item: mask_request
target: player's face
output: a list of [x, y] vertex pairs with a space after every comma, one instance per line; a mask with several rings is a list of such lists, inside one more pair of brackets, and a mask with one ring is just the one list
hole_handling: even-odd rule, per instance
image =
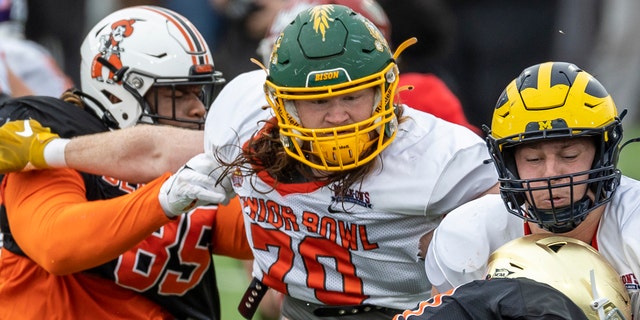
[[[592, 164], [595, 154], [595, 147], [591, 138], [574, 138], [570, 139], [561, 139], [528, 144], [518, 147], [515, 152], [515, 159], [519, 174], [521, 179], [531, 179], [544, 178], [575, 173], [591, 169]], [[572, 189], [574, 202], [582, 199], [587, 190], [587, 184], [579, 184], [572, 187], [554, 188], [551, 194], [546, 189], [535, 191], [528, 197], [533, 197], [534, 204], [540, 209], [547, 209], [563, 207], [571, 204], [571, 195]], [[550, 180], [550, 185], [566, 184], [571, 181], [567, 176], [563, 178]], [[572, 177], [574, 182], [588, 179], [588, 175]], [[539, 182], [530, 186], [537, 187], [546, 186], [547, 182]]]
[[329, 128], [347, 125], [366, 120], [372, 116], [375, 94], [375, 88], [369, 88], [342, 95], [329, 98], [313, 100], [295, 100], [296, 109], [302, 126], [306, 128]]
[[[171, 86], [165, 86], [155, 87], [151, 89], [148, 95], [148, 101], [152, 107], [153, 105], [158, 115], [163, 117], [194, 121], [203, 120], [206, 114], [206, 110], [200, 98], [201, 94], [202, 86], [195, 85], [189, 86], [176, 86], [174, 91]], [[158, 119], [158, 123], [168, 125], [197, 129], [198, 125], [194, 123], [189, 123], [174, 121], [167, 119]], [[175, 105], [175, 115], [174, 112], [174, 103]]]

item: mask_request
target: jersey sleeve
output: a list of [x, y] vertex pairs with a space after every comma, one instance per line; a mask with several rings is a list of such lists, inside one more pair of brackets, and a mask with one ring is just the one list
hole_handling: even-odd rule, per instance
[[56, 133], [63, 138], [71, 138], [76, 136], [108, 131], [109, 129], [95, 116], [86, 110], [72, 104], [53, 97], [39, 96], [30, 96], [8, 100], [0, 109], [0, 124], [7, 121], [33, 119], [36, 120], [45, 127], [50, 128], [52, 132]]
[[12, 95], [11, 89], [9, 85], [9, 78], [6, 65], [1, 51], [0, 52], [0, 94], [4, 94], [8, 97]]
[[[239, 75], [226, 84], [214, 101], [207, 116], [204, 133], [204, 149], [205, 153], [215, 152], [218, 148], [229, 145], [240, 145], [250, 139], [251, 135], [261, 127], [260, 121], [271, 118], [272, 113], [267, 102], [263, 88], [266, 75], [263, 70], [253, 70]], [[239, 153], [239, 149], [227, 148], [233, 150], [225, 150], [231, 160]]]
[[220, 205], [216, 214], [212, 243], [214, 254], [227, 256], [238, 259], [253, 259], [253, 255], [245, 233], [243, 213], [238, 197], [236, 196], [226, 205]]
[[640, 196], [640, 182], [622, 175], [620, 184], [616, 190], [610, 203], [606, 205], [604, 214], [600, 221], [597, 234], [597, 249], [618, 272], [628, 291], [631, 301], [633, 315], [640, 315], [640, 285], [638, 281], [640, 274], [640, 239], [637, 235], [640, 228], [640, 204], [637, 200]]
[[3, 198], [12, 234], [19, 246], [29, 257], [51, 273], [58, 274], [66, 274], [80, 271], [99, 265], [115, 258], [138, 243], [169, 220], [162, 210], [158, 200], [158, 193], [162, 184], [168, 177], [168, 173], [157, 179], [135, 192], [108, 200], [87, 201], [83, 180], [80, 174], [70, 169], [57, 169], [55, 170], [42, 170], [8, 174], [5, 181]]
[[439, 292], [444, 292], [458, 286], [471, 281], [484, 278], [488, 259], [491, 253], [500, 246], [510, 240], [523, 235], [522, 220], [508, 213], [500, 196], [496, 194], [490, 194], [462, 205], [446, 215], [435, 231], [428, 248], [425, 260], [425, 269], [430, 282], [437, 288]]
[[485, 163], [484, 160], [489, 158], [486, 147], [484, 143], [479, 142], [464, 147], [455, 152], [440, 174], [429, 202], [428, 209], [430, 212], [438, 214], [445, 214], [460, 205], [476, 198], [495, 185], [498, 181], [496, 170], [491, 163]]

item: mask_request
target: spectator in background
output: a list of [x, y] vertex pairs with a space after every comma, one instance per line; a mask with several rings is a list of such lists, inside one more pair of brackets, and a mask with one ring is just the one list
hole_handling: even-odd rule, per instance
[[224, 71], [225, 78], [231, 79], [244, 72], [255, 70], [255, 65], [249, 60], [256, 57], [256, 49], [272, 23], [274, 18], [287, 2], [287, 0], [212, 0], [215, 10], [221, 13], [226, 20], [225, 29], [219, 39], [219, 45], [213, 49], [213, 54], [216, 58], [216, 62], [227, 67]]
[[640, 2], [635, 0], [619, 0], [617, 1], [601, 1], [601, 6], [598, 11], [602, 13], [602, 21], [592, 48], [593, 52], [589, 56], [588, 66], [593, 71], [616, 98], [618, 105], [628, 108], [629, 112], [628, 118], [636, 125], [640, 123], [640, 99], [637, 93], [640, 88], [640, 74], [638, 70], [640, 66], [640, 21], [637, 17], [640, 7]]
[[433, 73], [442, 78], [450, 77], [448, 71], [442, 67], [442, 59], [451, 52], [453, 44], [453, 37], [455, 18], [444, 0], [408, 1], [378, 0], [387, 15], [390, 22], [393, 27], [390, 37], [391, 44], [397, 44], [411, 37], [418, 37], [418, 42], [405, 52], [398, 63], [404, 73], [410, 72]]
[[[491, 108], [495, 103], [495, 98], [503, 89], [501, 84], [507, 82], [526, 66], [532, 65], [540, 61], [551, 60], [553, 49], [553, 40], [558, 32], [555, 28], [558, 16], [557, 5], [560, 0], [521, 1], [515, 2], [506, 0], [476, 1], [457, 0], [443, 2], [450, 10], [452, 21], [444, 20], [443, 24], [454, 24], [448, 27], [445, 38], [440, 38], [447, 53], [435, 61], [448, 73], [439, 73], [460, 100], [465, 111], [470, 117], [471, 123], [478, 127], [491, 122]], [[423, 24], [431, 19], [409, 10], [401, 22], [410, 26]], [[418, 4], [424, 2], [413, 0], [408, 8], [418, 8]], [[415, 23], [407, 23], [406, 19], [417, 19]], [[427, 4], [435, 0], [426, 0]], [[396, 1], [401, 4], [406, 1]]]
[[[406, 104], [414, 108], [431, 114], [437, 117], [466, 127], [481, 136], [481, 130], [469, 123], [459, 100], [451, 91], [444, 81], [435, 74], [430, 72], [431, 68], [427, 67], [423, 61], [428, 61], [430, 56], [438, 56], [444, 52], [446, 34], [448, 18], [440, 18], [446, 15], [445, 8], [437, 2], [431, 1], [424, 3], [402, 2], [391, 4], [386, 0], [379, 1], [347, 0], [290, 0], [278, 13], [263, 40], [259, 44], [258, 51], [264, 65], [268, 65], [273, 44], [280, 33], [298, 12], [318, 4], [338, 4], [347, 6], [360, 13], [374, 23], [378, 27], [392, 47], [415, 35], [419, 35], [418, 42], [407, 49], [399, 60], [400, 67], [403, 71], [400, 76], [399, 85], [399, 102]], [[429, 17], [426, 21], [435, 21], [431, 23], [425, 23], [421, 22], [414, 25], [405, 21], [396, 25], [392, 25], [392, 20], [399, 21], [409, 10], [413, 10], [413, 16], [418, 16], [415, 12], [420, 12], [419, 19], [425, 20], [425, 16]], [[382, 7], [383, 2], [388, 8]], [[390, 11], [392, 16], [386, 15]]]
[[397, 44], [411, 37], [418, 37], [418, 42], [407, 49], [399, 59], [399, 66], [402, 71], [399, 86], [411, 85], [414, 90], [399, 90], [400, 101], [412, 107], [432, 114], [445, 120], [465, 126], [477, 134], [482, 135], [481, 130], [469, 122], [459, 99], [449, 88], [445, 82], [450, 81], [451, 75], [443, 65], [442, 58], [451, 51], [454, 26], [454, 20], [453, 15], [443, 1], [438, 0], [418, 1], [401, 1], [379, 0], [380, 4], [384, 9], [392, 26], [389, 39], [392, 44]]
[[85, 14], [87, 0], [39, 1], [34, 1], [18, 0], [17, 1], [27, 1], [28, 17], [25, 23], [25, 37], [40, 44], [49, 50], [65, 74], [70, 76], [73, 83], [78, 85], [79, 81], [80, 53], [78, 49], [85, 35], [86, 27]]
[[27, 9], [23, 0], [5, 0], [0, 6], [0, 61], [8, 72], [21, 81], [17, 82], [15, 78], [12, 87], [12, 96], [20, 96], [32, 94], [53, 96], [58, 97], [67, 89], [73, 86], [72, 82], [60, 68], [50, 53], [42, 46], [33, 41], [25, 39], [24, 26], [27, 19]]
[[227, 27], [226, 24], [226, 18], [213, 4], [213, 0], [191, 0], [187, 1], [181, 0], [161, 0], [159, 1], [149, 1], [152, 2], [159, 2], [161, 6], [168, 8], [180, 13], [192, 22], [201, 33], [205, 40], [209, 45], [211, 50], [216, 50], [216, 45], [220, 44], [219, 38], [223, 35]]
[[[8, 66], [5, 60], [4, 54], [0, 51], [0, 92], [2, 95], [2, 99], [0, 99], [0, 104], [6, 100], [11, 97], [17, 97], [34, 94], [21, 79], [14, 74]], [[3, 121], [0, 119], [0, 123]]]
[[[9, 74], [5, 64], [4, 63], [0, 63], [0, 104], [2, 103], [11, 97], [12, 92], [9, 82]], [[2, 244], [2, 239], [0, 235], [0, 248]]]

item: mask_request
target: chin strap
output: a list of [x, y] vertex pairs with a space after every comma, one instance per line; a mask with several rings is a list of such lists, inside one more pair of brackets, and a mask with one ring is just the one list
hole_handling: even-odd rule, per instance
[[418, 41], [416, 37], [411, 37], [413, 38], [410, 38], [401, 43], [396, 49], [393, 55], [393, 58], [396, 60], [403, 51], [410, 46], [414, 44]]
[[600, 298], [596, 288], [595, 273], [592, 268], [590, 271], [590, 278], [592, 294], [593, 300], [590, 305], [592, 309], [596, 310], [598, 314], [599, 320], [606, 320], [605, 315], [604, 306], [610, 301], [606, 297]]
[[115, 118], [110, 111], [105, 108], [98, 100], [87, 94], [79, 90], [75, 89], [72, 92], [72, 93], [86, 99], [90, 100], [98, 108], [104, 113], [100, 118], [92, 109], [91, 111], [110, 128], [115, 129], [120, 129], [119, 124]]
[[[529, 214], [533, 215], [537, 220], [538, 225], [545, 230], [555, 233], [563, 233], [568, 232], [576, 228], [579, 224], [583, 222], [588, 213], [578, 216], [574, 213], [583, 213], [589, 210], [593, 210], [593, 208], [589, 209], [592, 204], [591, 199], [585, 195], [582, 199], [568, 206], [554, 209], [539, 209], [534, 206], [531, 208]], [[560, 225], [554, 222], [559, 220], [565, 222]], [[543, 219], [546, 216], [552, 217], [548, 219]]]

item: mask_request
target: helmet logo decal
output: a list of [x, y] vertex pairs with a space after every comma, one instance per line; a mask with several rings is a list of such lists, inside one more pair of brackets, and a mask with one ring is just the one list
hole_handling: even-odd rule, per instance
[[[91, 69], [91, 77], [99, 81], [105, 81], [103, 77], [103, 68], [106, 67], [109, 69], [109, 73], [106, 82], [111, 83], [120, 82], [122, 79], [114, 79], [115, 72], [123, 67], [123, 65], [119, 55], [125, 50], [119, 46], [124, 39], [132, 34], [134, 30], [133, 25], [136, 20], [132, 19], [124, 19], [114, 22], [111, 26], [111, 31], [107, 34], [100, 35], [99, 40], [100, 45], [99, 52], [93, 59]], [[104, 61], [108, 62], [109, 66], [104, 65]]]
[[243, 183], [243, 175], [240, 169], [241, 168], [236, 167], [233, 173], [232, 178], [232, 182], [233, 186], [238, 187], [242, 187]]
[[384, 52], [386, 48], [388, 50], [388, 44], [386, 40], [381, 32], [372, 22], [367, 20], [363, 18], [362, 20], [365, 26], [369, 31], [371, 35], [375, 40], [375, 46], [377, 51]]
[[272, 50], [269, 59], [269, 63], [274, 64], [278, 63], [277, 62], [278, 56], [277, 52], [280, 47], [281, 42], [282, 42], [283, 35], [282, 31], [279, 36], [277, 38], [273, 46], [272, 45]]
[[311, 87], [327, 85], [326, 82], [329, 81], [332, 83], [338, 82], [336, 83], [348, 82], [352, 81], [352, 80], [347, 71], [343, 68], [337, 68], [333, 69], [316, 71], [309, 72], [307, 76], [306, 87]]
[[505, 268], [497, 268], [491, 275], [492, 277], [497, 278], [508, 278], [511, 274], [515, 273]]
[[630, 274], [625, 274], [621, 276], [622, 281], [625, 286], [628, 290], [636, 290], [640, 289], [640, 285], [634, 273], [628, 273]]
[[317, 6], [310, 9], [311, 15], [311, 22], [313, 22], [313, 29], [318, 33], [319, 31], [322, 35], [322, 41], [325, 41], [326, 31], [329, 27], [329, 21], [333, 21], [333, 19], [329, 17], [330, 13], [334, 11], [333, 5], [320, 5], [322, 6]]
[[531, 122], [526, 125], [524, 132], [533, 132], [549, 130], [564, 128], [564, 129], [569, 128], [565, 120], [563, 119], [555, 119], [553, 120], [544, 120], [535, 122]]
[[547, 120], [545, 121], [540, 121], [538, 122], [540, 131], [544, 130], [548, 130], [553, 129], [552, 122], [553, 121]]

